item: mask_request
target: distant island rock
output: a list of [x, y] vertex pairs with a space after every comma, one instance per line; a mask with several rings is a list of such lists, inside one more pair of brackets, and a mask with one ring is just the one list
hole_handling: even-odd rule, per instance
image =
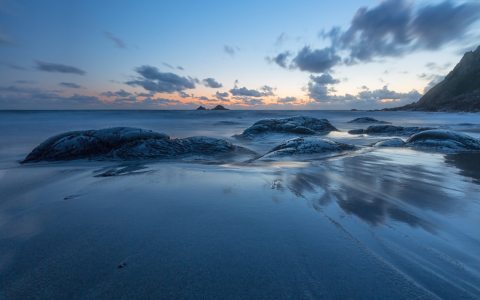
[[[230, 110], [221, 105], [218, 105], [213, 108], [210, 110]], [[196, 109], [197, 110], [209, 110], [205, 108], [206, 107], [201, 106]]]
[[376, 119], [369, 117], [362, 117], [346, 122], [349, 123], [369, 123], [386, 124], [391, 124], [390, 122], [382, 121], [380, 121]]
[[431, 89], [417, 102], [400, 107], [383, 109], [385, 111], [433, 111], [454, 112], [458, 111], [473, 112], [480, 112], [480, 46], [474, 51], [466, 52], [460, 61], [450, 73], [446, 76], [444, 80]]
[[22, 163], [29, 163], [45, 161], [64, 161], [81, 159], [98, 160], [133, 160], [156, 159], [179, 159], [192, 156], [196, 159], [203, 158], [209, 158], [221, 154], [230, 154], [237, 153], [256, 154], [247, 148], [234, 145], [227, 140], [209, 137], [192, 137], [180, 139], [172, 139], [166, 134], [138, 128], [122, 127], [115, 127], [98, 130], [75, 131], [59, 134], [48, 139], [35, 148], [25, 159]]
[[218, 105], [211, 110], [230, 110], [221, 105]]
[[308, 116], [294, 116], [296, 117], [273, 119], [266, 119], [257, 121], [251, 126], [244, 130], [243, 134], [234, 135], [234, 137], [252, 139], [273, 133], [285, 133], [299, 135], [310, 135], [323, 133], [327, 133], [331, 131], [340, 131], [332, 125], [330, 123], [327, 119], [320, 119]]

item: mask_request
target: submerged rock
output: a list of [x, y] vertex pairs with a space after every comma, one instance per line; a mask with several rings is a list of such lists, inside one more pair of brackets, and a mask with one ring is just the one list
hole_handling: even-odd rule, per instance
[[413, 135], [407, 140], [407, 144], [412, 147], [429, 148], [442, 149], [465, 150], [480, 150], [480, 141], [474, 138], [462, 133], [445, 130], [428, 130]]
[[346, 123], [369, 123], [386, 124], [391, 124], [390, 122], [382, 121], [380, 121], [376, 119], [369, 117], [359, 117], [361, 118], [357, 118]]
[[379, 141], [371, 145], [373, 147], [405, 147], [406, 145], [406, 144], [402, 139], [398, 138], [395, 138], [391, 139]]
[[411, 135], [423, 131], [435, 129], [431, 127], [407, 127], [388, 125], [370, 125], [366, 130], [360, 129], [356, 129], [348, 131], [349, 134], [376, 134], [399, 135]]
[[325, 139], [318, 137], [300, 137], [285, 141], [280, 144], [269, 151], [264, 155], [260, 158], [294, 155], [300, 155], [317, 154], [350, 150], [354, 149], [355, 145], [336, 142]]
[[253, 151], [232, 144], [226, 140], [209, 137], [193, 137], [182, 139], [171, 139], [168, 135], [138, 128], [120, 127], [116, 127], [98, 130], [74, 131], [57, 135], [48, 139], [35, 148], [25, 159], [22, 163], [46, 161], [58, 161], [82, 159], [101, 160], [109, 159], [113, 160], [170, 159], [196, 155], [213, 155], [237, 152], [253, 153]]
[[295, 117], [276, 119], [265, 119], [258, 121], [248, 128], [241, 134], [234, 136], [251, 139], [270, 133], [286, 133], [300, 135], [310, 135], [334, 131], [339, 131], [338, 129], [331, 125], [327, 119], [322, 119], [306, 116], [295, 116]]

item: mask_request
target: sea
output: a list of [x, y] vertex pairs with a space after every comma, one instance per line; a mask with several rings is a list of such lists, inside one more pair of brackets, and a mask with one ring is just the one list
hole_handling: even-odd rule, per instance
[[[400, 126], [433, 127], [461, 132], [480, 140], [480, 113], [385, 112], [381, 111], [286, 111], [279, 110], [179, 111], [164, 110], [123, 111], [0, 111], [0, 299], [388, 299], [480, 299], [480, 153], [404, 148], [371, 148], [372, 143], [397, 136], [361, 135], [348, 134], [347, 130], [365, 128], [370, 124], [347, 123], [355, 118], [370, 117]], [[303, 115], [329, 120], [340, 131], [327, 133], [321, 138], [357, 145], [359, 150], [337, 155], [302, 156], [253, 162], [227, 161], [75, 161], [20, 164], [30, 151], [49, 137], [63, 132], [123, 126], [136, 127], [166, 133], [172, 138], [203, 136], [222, 138], [262, 154], [291, 137], [279, 134], [252, 141], [233, 137], [261, 119], [293, 117]], [[118, 171], [116, 176], [97, 176], [109, 170]]]

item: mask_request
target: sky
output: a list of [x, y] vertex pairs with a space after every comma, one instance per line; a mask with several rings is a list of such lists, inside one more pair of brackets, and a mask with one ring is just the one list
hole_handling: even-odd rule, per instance
[[325, 110], [348, 109], [377, 109], [400, 106], [418, 101], [425, 92], [443, 79], [453, 68], [467, 51], [475, 50], [480, 44], [480, 1], [413, 1], [395, 0], [373, 1], [364, 0], [326, 1], [299, 0], [295, 1], [213, 1], [128, 1], [0, 0], [0, 109], [194, 109], [201, 105], [209, 109], [219, 105], [232, 109], [318, 109]]

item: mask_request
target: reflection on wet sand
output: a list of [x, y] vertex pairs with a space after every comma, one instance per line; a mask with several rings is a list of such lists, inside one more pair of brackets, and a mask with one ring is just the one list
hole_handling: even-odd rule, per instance
[[[334, 202], [347, 214], [354, 215], [373, 226], [377, 226], [386, 223], [388, 219], [407, 224], [413, 227], [420, 227], [434, 234], [436, 223], [428, 215], [428, 211], [432, 211], [442, 214], [453, 214], [458, 207], [458, 197], [454, 196], [461, 191], [449, 189], [450, 184], [445, 174], [434, 172], [423, 165], [396, 164], [385, 157], [372, 155], [355, 156], [324, 162], [308, 168], [300, 168], [281, 174], [279, 178], [292, 193], [309, 201], [313, 204], [324, 206]], [[458, 166], [463, 162], [458, 156], [452, 155], [448, 161], [455, 161]], [[471, 176], [479, 175], [478, 171], [472, 168], [467, 170]]]
[[480, 153], [476, 152], [468, 152], [465, 153], [448, 154], [444, 156], [446, 164], [451, 165], [459, 169], [459, 174], [466, 177], [472, 178], [476, 183], [480, 184]]

